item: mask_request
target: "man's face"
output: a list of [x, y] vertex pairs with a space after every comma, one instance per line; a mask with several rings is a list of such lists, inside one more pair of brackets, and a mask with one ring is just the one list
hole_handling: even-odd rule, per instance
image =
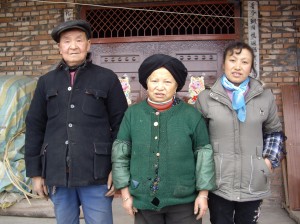
[[72, 30], [68, 30], [64, 32], [60, 35], [60, 43], [58, 43], [59, 51], [63, 58], [67, 64], [67, 65], [71, 67], [79, 65], [84, 62], [91, 45], [90, 40], [87, 39], [85, 32], [79, 29], [76, 29]]

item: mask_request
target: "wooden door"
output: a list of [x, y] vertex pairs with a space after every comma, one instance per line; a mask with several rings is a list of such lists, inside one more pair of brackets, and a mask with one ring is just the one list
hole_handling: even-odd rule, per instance
[[190, 96], [188, 91], [191, 77], [192, 76], [198, 77], [203, 75], [206, 85], [212, 85], [217, 78], [222, 74], [222, 55], [225, 48], [229, 41], [173, 41], [171, 42], [148, 42], [126, 43], [102, 44], [93, 44], [91, 49], [93, 61], [94, 63], [113, 70], [119, 77], [121, 77], [126, 74], [129, 78], [131, 90], [130, 96], [133, 104], [134, 103], [138, 102], [146, 97], [146, 92], [139, 83], [138, 78], [138, 68], [145, 58], [154, 54], [159, 53], [167, 54], [175, 57], [179, 59], [184, 63], [188, 70], [188, 74], [187, 81], [182, 91], [178, 93], [178, 96], [186, 101], [188, 100]]
[[287, 157], [287, 171], [288, 193], [288, 197], [290, 209], [295, 210], [300, 210], [300, 165], [299, 161], [300, 157], [300, 106], [299, 102], [300, 98], [300, 87], [295, 85], [291, 86], [287, 85], [282, 87], [283, 114], [284, 116], [284, 126], [285, 134], [287, 137], [286, 145]]

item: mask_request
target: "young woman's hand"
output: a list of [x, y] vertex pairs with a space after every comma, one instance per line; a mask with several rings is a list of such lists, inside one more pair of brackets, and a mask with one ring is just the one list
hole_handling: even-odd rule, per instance
[[273, 170], [271, 162], [268, 158], [264, 158], [264, 160], [267, 166], [268, 167], [270, 172], [273, 173]]

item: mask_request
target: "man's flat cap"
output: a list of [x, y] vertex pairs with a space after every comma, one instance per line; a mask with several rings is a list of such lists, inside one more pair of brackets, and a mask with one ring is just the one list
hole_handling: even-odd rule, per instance
[[67, 21], [59, 25], [52, 30], [51, 35], [54, 41], [55, 40], [58, 44], [60, 41], [60, 36], [62, 32], [73, 29], [79, 29], [85, 32], [88, 39], [92, 38], [91, 37], [91, 28], [89, 24], [84, 20], [70, 20], [72, 21]]

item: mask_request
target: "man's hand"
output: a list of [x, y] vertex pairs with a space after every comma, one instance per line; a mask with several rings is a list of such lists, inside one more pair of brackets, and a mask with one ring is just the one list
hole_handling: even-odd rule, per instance
[[113, 172], [110, 172], [108, 178], [107, 185], [108, 191], [105, 195], [105, 196], [110, 197], [114, 195], [115, 193], [115, 189], [113, 184], [112, 173]]
[[46, 185], [45, 184], [45, 180], [41, 177], [34, 177], [32, 178], [33, 184], [33, 191], [37, 193], [38, 195], [42, 197], [46, 197], [48, 200], [48, 189]]

